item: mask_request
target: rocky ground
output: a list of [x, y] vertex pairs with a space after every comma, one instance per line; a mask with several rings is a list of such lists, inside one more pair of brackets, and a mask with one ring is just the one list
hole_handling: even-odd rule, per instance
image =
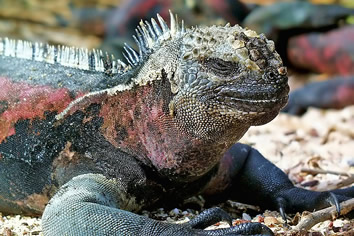
[[[297, 117], [281, 114], [273, 121], [267, 125], [251, 128], [241, 141], [252, 145], [287, 173], [292, 181], [298, 186], [314, 190], [334, 189], [343, 186], [353, 185], [354, 165], [354, 106], [339, 110], [325, 110], [311, 109], [301, 117]], [[254, 211], [243, 213], [238, 203], [228, 201], [220, 206], [229, 212], [235, 217], [234, 224], [250, 220], [263, 222], [267, 225], [278, 235], [308, 235], [311, 231], [313, 235], [354, 235], [354, 219], [340, 218], [333, 220], [327, 220], [314, 226], [308, 231], [301, 233], [295, 229], [297, 224], [302, 217], [299, 213], [289, 221], [289, 226], [285, 227], [279, 214], [275, 212], [260, 212]], [[0, 214], [0, 235], [41, 235], [41, 219], [17, 216], [5, 216]], [[142, 212], [144, 214], [157, 219], [173, 222], [184, 222], [198, 214], [196, 210], [178, 208], [170, 210], [160, 209], [150, 212]], [[209, 228], [227, 227], [226, 223], [221, 222]], [[240, 206], [245, 209], [249, 206]]]

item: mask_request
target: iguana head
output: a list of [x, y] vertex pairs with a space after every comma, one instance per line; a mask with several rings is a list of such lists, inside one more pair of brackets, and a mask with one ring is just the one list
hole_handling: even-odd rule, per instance
[[[123, 92], [127, 90], [142, 89], [158, 81], [167, 81], [167, 86], [157, 85], [157, 94], [151, 96], [156, 98], [155, 104], [159, 104], [161, 95], [164, 105], [164, 119], [168, 116], [167, 122], [189, 136], [200, 140], [217, 140], [235, 142], [245, 133], [250, 126], [264, 124], [273, 119], [287, 102], [289, 88], [287, 82], [287, 73], [279, 55], [275, 50], [273, 41], [266, 39], [264, 35], [258, 35], [252, 30], [244, 29], [237, 25], [233, 26], [228, 25], [224, 26], [198, 27], [186, 29], [171, 12], [170, 17], [170, 28], [158, 14], [157, 18], [159, 23], [154, 20], [141, 22], [137, 29], [137, 35], [133, 36], [139, 48], [138, 52], [126, 45], [124, 55], [130, 65], [126, 65], [119, 61], [115, 67], [103, 69], [118, 73], [117, 85], [106, 89], [88, 94], [73, 103], [57, 117], [63, 117], [71, 107], [82, 100], [90, 97], [105, 93], [113, 96], [119, 92]], [[94, 65], [113, 65], [114, 63], [99, 62]], [[125, 81], [123, 85], [121, 81]], [[160, 90], [164, 90], [163, 94]]]
[[233, 26], [220, 26], [204, 27], [187, 29], [180, 39], [181, 45], [179, 49], [180, 56], [174, 75], [171, 79], [171, 90], [175, 95], [170, 104], [170, 112], [183, 127], [197, 137], [213, 139], [223, 136], [242, 136], [244, 131], [250, 126], [264, 124], [273, 119], [287, 102], [289, 88], [287, 82], [287, 73], [280, 57], [275, 50], [273, 41], [266, 39], [264, 35], [258, 35], [252, 30], [244, 29], [237, 25]]
[[235, 25], [200, 27], [185, 29], [183, 23], [179, 23], [176, 17], [171, 12], [170, 17], [170, 28], [158, 14], [159, 25], [155, 20], [141, 22], [137, 29], [137, 34], [134, 38], [139, 48], [139, 54], [127, 46], [126, 51], [126, 58], [132, 67], [139, 67], [138, 72], [133, 81], [140, 86], [144, 86], [157, 80], [167, 79], [170, 84], [169, 89], [173, 95], [169, 103], [168, 110], [176, 125], [186, 133], [198, 139], [207, 140], [225, 139], [234, 141], [240, 138], [250, 126], [264, 124], [273, 119], [287, 102], [289, 88], [287, 82], [287, 73], [280, 57], [276, 51], [273, 41], [266, 39], [264, 35], [258, 35], [254, 31]]

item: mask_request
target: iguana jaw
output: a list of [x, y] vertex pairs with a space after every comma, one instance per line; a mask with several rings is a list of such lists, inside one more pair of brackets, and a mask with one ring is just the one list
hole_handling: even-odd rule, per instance
[[[251, 125], [258, 125], [266, 123], [273, 119], [286, 104], [288, 100], [288, 96], [289, 88], [287, 84], [283, 84], [278, 86], [270, 85], [257, 86], [241, 85], [243, 86], [238, 85], [232, 86], [233, 85], [223, 86], [214, 90], [215, 100], [217, 100], [219, 113], [222, 115], [227, 115], [234, 116], [236, 119], [241, 120]], [[205, 101], [208, 103], [215, 104], [215, 101]]]
[[[177, 117], [177, 121], [190, 133], [195, 137], [207, 140], [226, 140], [231, 138], [233, 141], [237, 141], [240, 135], [239, 129], [255, 125], [259, 125], [264, 124], [274, 119], [281, 109], [287, 103], [289, 88], [287, 81], [286, 69], [282, 65], [270, 66], [264, 71], [260, 70], [254, 71], [241, 66], [238, 72], [231, 73], [233, 68], [228, 69], [224, 68], [222, 73], [226, 71], [229, 74], [222, 74], [214, 69], [220, 65], [209, 65], [214, 71], [202, 64], [192, 61], [183, 66], [182, 69], [177, 76], [184, 78], [180, 85], [181, 88], [170, 104], [170, 113]], [[232, 63], [222, 61], [222, 63], [233, 65]], [[234, 129], [230, 135], [224, 134]]]
[[[194, 136], [209, 139], [220, 139], [220, 133], [224, 134], [224, 130], [230, 130], [231, 125], [237, 129], [248, 126], [264, 124], [273, 119], [287, 102], [289, 89], [287, 82], [287, 72], [279, 55], [275, 50], [273, 42], [251, 30], [242, 28], [237, 25], [231, 27], [227, 25], [207, 28], [196, 28], [188, 29], [182, 39], [181, 56], [180, 64], [171, 83], [176, 85], [172, 91], [176, 95], [171, 104], [171, 114], [176, 114], [188, 131], [193, 127], [198, 131], [192, 131]], [[238, 138], [238, 130], [235, 134]], [[216, 127], [213, 131], [211, 127]]]

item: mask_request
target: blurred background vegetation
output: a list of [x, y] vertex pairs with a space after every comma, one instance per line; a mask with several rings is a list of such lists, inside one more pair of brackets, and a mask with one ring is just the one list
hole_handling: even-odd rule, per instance
[[[184, 20], [187, 26], [198, 25], [224, 24], [229, 21], [232, 24], [242, 24], [245, 17], [255, 9], [265, 5], [270, 5], [282, 2], [296, 2], [289, 0], [278, 1], [274, 0], [208, 0], [204, 1], [192, 0], [180, 0], [176, 1], [168, 0], [0, 0], [0, 37], [6, 37], [51, 43], [52, 44], [62, 44], [80, 47], [91, 48], [99, 48], [108, 38], [110, 42], [117, 40], [117, 45], [122, 37], [126, 37], [129, 42], [135, 28], [140, 19], [149, 19], [158, 13], [164, 17], [168, 23], [168, 10], [170, 9]], [[312, 0], [311, 3], [316, 4], [337, 4], [348, 7], [354, 7], [354, 0]], [[346, 20], [349, 24], [350, 18], [350, 13]], [[290, 7], [287, 11], [294, 11]]]

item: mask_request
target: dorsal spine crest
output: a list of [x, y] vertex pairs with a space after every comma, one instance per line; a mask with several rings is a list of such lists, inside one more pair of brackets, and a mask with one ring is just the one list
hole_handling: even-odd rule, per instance
[[186, 32], [182, 20], [180, 28], [176, 15], [175, 17], [170, 10], [170, 18], [171, 24], [170, 29], [160, 15], [157, 15], [158, 24], [154, 19], [151, 19], [151, 23], [147, 21], [141, 21], [136, 30], [136, 35], [132, 36], [138, 47], [138, 52], [134, 50], [131, 46], [125, 43], [123, 55], [126, 59], [129, 65], [119, 60], [115, 60], [113, 56], [108, 55], [99, 50], [94, 49], [90, 51], [87, 49], [64, 46], [55, 46], [39, 43], [33, 43], [26, 41], [4, 38], [0, 38], [0, 55], [55, 64], [59, 64], [68, 67], [91, 71], [103, 72], [110, 75], [117, 74], [123, 74], [135, 67], [142, 64], [147, 57], [155, 50], [160, 47], [162, 42], [178, 37]]

